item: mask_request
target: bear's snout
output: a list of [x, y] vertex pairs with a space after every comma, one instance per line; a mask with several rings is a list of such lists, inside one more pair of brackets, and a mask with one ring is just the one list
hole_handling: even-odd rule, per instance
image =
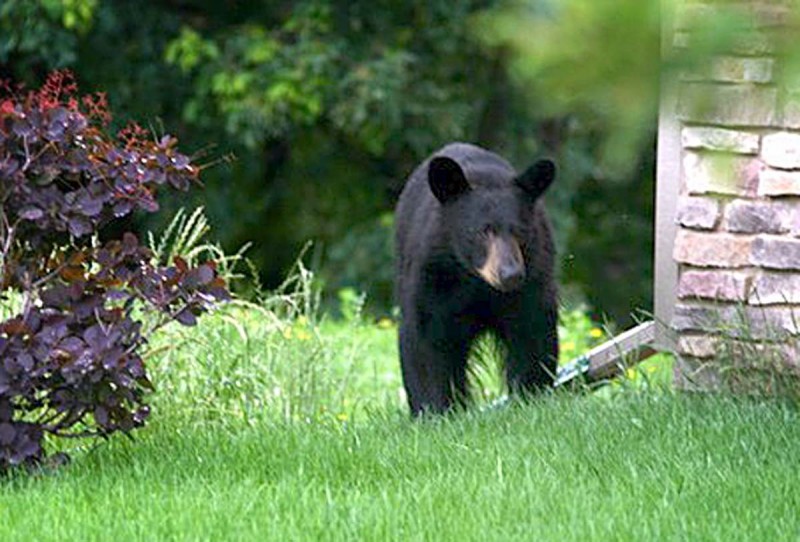
[[525, 269], [521, 262], [513, 261], [502, 265], [499, 271], [500, 285], [498, 289], [502, 291], [510, 291], [518, 289], [524, 281], [525, 277]]
[[520, 246], [516, 239], [510, 236], [504, 236], [493, 234], [489, 234], [486, 239], [486, 258], [482, 266], [477, 269], [477, 274], [492, 287], [502, 292], [507, 292], [515, 290], [522, 286], [526, 276], [524, 260]]

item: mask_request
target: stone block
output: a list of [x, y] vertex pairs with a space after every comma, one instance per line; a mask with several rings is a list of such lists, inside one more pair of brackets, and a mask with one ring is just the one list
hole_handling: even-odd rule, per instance
[[767, 233], [778, 234], [790, 231], [789, 217], [785, 211], [786, 207], [777, 202], [740, 200], [736, 200], [727, 205], [725, 212], [725, 229], [730, 232], [750, 234]]
[[750, 262], [754, 265], [769, 269], [788, 270], [800, 270], [800, 239], [796, 239], [783, 236], [765, 235], [760, 235], [753, 240]]
[[765, 2], [753, 2], [744, 4], [749, 11], [755, 26], [763, 28], [783, 26], [790, 22], [793, 14], [792, 11], [795, 5], [792, 1], [783, 2], [773, 0]]
[[687, 391], [710, 391], [722, 389], [722, 379], [719, 372], [719, 368], [714, 364], [710, 364], [704, 359], [698, 359], [685, 355], [681, 355], [676, 358], [673, 371], [673, 384], [676, 389]]
[[767, 83], [772, 80], [773, 68], [774, 61], [769, 58], [757, 58], [745, 57], [725, 56], [716, 58], [711, 63], [710, 78], [715, 81], [741, 83], [739, 82]]
[[703, 197], [681, 197], [678, 202], [676, 219], [679, 224], [687, 228], [705, 230], [710, 230], [714, 229], [720, 216], [720, 204], [716, 199]]
[[783, 101], [781, 109], [782, 124], [784, 128], [796, 129], [800, 129], [800, 96], [796, 93], [792, 93]]
[[770, 167], [789, 170], [794, 169], [800, 169], [800, 134], [785, 132], [779, 132], [765, 135], [762, 140], [762, 144], [761, 155], [764, 162]]
[[723, 233], [703, 233], [685, 230], [680, 230], [676, 237], [673, 255], [675, 260], [680, 263], [703, 267], [735, 268], [747, 266], [750, 262], [750, 249], [752, 237], [740, 236]]
[[[762, 29], [758, 30], [751, 28], [745, 28], [736, 34], [723, 52], [735, 55], [743, 55], [752, 57], [769, 55], [775, 51], [775, 41], [772, 35]], [[681, 49], [686, 49], [692, 46], [695, 41], [695, 33], [688, 29], [674, 31], [672, 46]]]
[[675, 13], [675, 18], [673, 24], [675, 29], [679, 31], [693, 31], [697, 26], [699, 21], [709, 20], [711, 18], [719, 16], [718, 10], [714, 6], [706, 4], [681, 2], [675, 4], [678, 8]]
[[749, 296], [749, 303], [753, 305], [788, 304], [800, 304], [800, 274], [792, 273], [764, 272], [756, 276], [753, 282], [753, 286]]
[[775, 391], [774, 386], [783, 384], [791, 386], [795, 390], [799, 389], [800, 381], [791, 382], [783, 379], [787, 377], [795, 378], [800, 377], [800, 365], [798, 361], [798, 340], [792, 336], [779, 341], [745, 340], [728, 339], [719, 341], [717, 348], [717, 357], [720, 366], [724, 366], [726, 375], [731, 377], [728, 381], [734, 391], [752, 391], [761, 387], [764, 391], [771, 390]]
[[743, 301], [747, 300], [748, 278], [747, 273], [724, 270], [684, 270], [680, 275], [677, 291], [678, 297], [682, 299], [710, 299], [726, 301]]
[[782, 196], [800, 196], [800, 171], [794, 171], [794, 172], [764, 168], [759, 172], [759, 176], [757, 194], [761, 196], [777, 197]]
[[677, 2], [674, 25], [675, 29], [683, 31], [702, 30], [708, 26], [708, 21], [718, 20], [725, 16], [732, 17], [732, 21], [740, 20], [747, 22], [740, 25], [739, 31], [744, 32], [750, 31], [754, 28], [759, 29], [767, 29], [787, 24], [791, 19], [792, 13], [791, 9], [794, 4], [790, 2], [763, 1], [747, 2], [725, 0], [721, 2]]
[[690, 305], [678, 304], [675, 308], [671, 325], [674, 330], [680, 333], [692, 332], [715, 333], [731, 338], [760, 340], [782, 340], [800, 334], [800, 313], [796, 308], [788, 307], [749, 306], [733, 305]]
[[764, 165], [758, 158], [719, 153], [702, 153], [687, 151], [683, 159], [683, 170], [685, 186], [688, 193], [692, 195], [713, 194], [719, 194], [741, 196], [754, 196], [758, 186], [758, 176]]
[[724, 318], [720, 315], [720, 311], [728, 308], [709, 306], [698, 306], [677, 304], [674, 309], [671, 327], [675, 331], [683, 333], [688, 332], [707, 332], [714, 333], [719, 331]]
[[791, 201], [787, 201], [783, 203], [785, 220], [789, 229], [791, 236], [800, 237], [800, 199], [794, 199]]
[[684, 31], [676, 31], [673, 35], [673, 46], [677, 48], [688, 48], [691, 43], [691, 33]]
[[677, 356], [674, 368], [673, 382], [676, 388], [689, 391], [706, 391], [725, 390], [737, 393], [782, 396], [795, 393], [800, 385], [800, 366], [797, 361], [800, 350], [795, 339], [775, 343], [759, 341], [755, 342], [726, 340], [718, 342], [715, 358], [694, 356], [688, 353]]
[[683, 147], [693, 149], [705, 149], [719, 151], [727, 151], [745, 154], [758, 154], [760, 138], [758, 134], [742, 131], [719, 128], [699, 127], [683, 127], [681, 134]]
[[733, 54], [744, 55], [766, 55], [775, 52], [775, 43], [773, 37], [765, 31], [753, 30], [744, 30], [735, 36], [729, 52]]
[[678, 116], [685, 121], [714, 124], [724, 126], [741, 126], [764, 127], [776, 126], [778, 122], [777, 107], [777, 88], [765, 85], [725, 85], [709, 83], [681, 84], [678, 106]]
[[696, 358], [706, 359], [715, 357], [717, 344], [717, 338], [706, 335], [683, 335], [678, 338], [677, 349], [679, 354]]

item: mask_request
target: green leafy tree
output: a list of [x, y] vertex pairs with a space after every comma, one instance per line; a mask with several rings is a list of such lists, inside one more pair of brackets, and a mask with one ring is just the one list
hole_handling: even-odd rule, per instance
[[[197, 149], [201, 162], [224, 162], [204, 172], [203, 201], [164, 201], [165, 211], [202, 202], [224, 246], [233, 250], [252, 240], [250, 255], [268, 285], [276, 284], [309, 238], [317, 242], [313, 253], [329, 288], [368, 287], [371, 302], [389, 306], [390, 228], [384, 217], [411, 168], [435, 148], [451, 140], [470, 140], [497, 150], [521, 168], [543, 153], [555, 158], [561, 167], [558, 188], [548, 195], [562, 257], [566, 297], [575, 290], [599, 309], [620, 318], [636, 307], [649, 307], [654, 139], [659, 83], [665, 65], [660, 56], [660, 0], [412, 0], [407, 2], [320, 0], [258, 2], [194, 0], [6, 0], [0, 4], [0, 76], [33, 83], [53, 67], [70, 66], [89, 89], [105, 89], [122, 125], [131, 118], [146, 119], [158, 134], [162, 122], [177, 133], [186, 148]], [[666, 66], [700, 65], [709, 53], [730, 46], [745, 19], [733, 13], [702, 28], [702, 44], [669, 61]], [[628, 276], [623, 289], [607, 287]]]

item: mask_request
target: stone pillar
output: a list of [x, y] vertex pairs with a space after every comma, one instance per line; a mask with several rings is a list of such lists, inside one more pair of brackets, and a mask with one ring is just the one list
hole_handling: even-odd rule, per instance
[[677, 114], [681, 145], [680, 193], [676, 212], [677, 232], [672, 256], [678, 265], [677, 298], [671, 325], [676, 336], [679, 358], [676, 368], [676, 385], [685, 388], [714, 386], [724, 382], [725, 375], [738, 373], [730, 368], [759, 372], [765, 362], [773, 371], [776, 362], [790, 373], [800, 370], [795, 337], [800, 330], [800, 101], [779, 83], [780, 65], [773, 38], [793, 15], [790, 1], [766, 0], [737, 3], [687, 2], [681, 6], [674, 36], [676, 47], [692, 46], [691, 22], [699, 17], [713, 17], [716, 9], [743, 9], [754, 24], [728, 54], [716, 56], [696, 73], [684, 73], [679, 80]]

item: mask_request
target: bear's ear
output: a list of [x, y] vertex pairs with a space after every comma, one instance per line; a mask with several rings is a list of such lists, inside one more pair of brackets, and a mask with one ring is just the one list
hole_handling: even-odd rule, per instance
[[435, 157], [430, 162], [428, 170], [428, 180], [431, 191], [442, 204], [448, 203], [460, 195], [469, 191], [470, 187], [463, 171], [456, 161], [447, 157]]
[[556, 172], [556, 167], [554, 163], [547, 159], [543, 159], [536, 162], [521, 174], [516, 180], [517, 184], [531, 197], [535, 199], [542, 195], [554, 180]]

